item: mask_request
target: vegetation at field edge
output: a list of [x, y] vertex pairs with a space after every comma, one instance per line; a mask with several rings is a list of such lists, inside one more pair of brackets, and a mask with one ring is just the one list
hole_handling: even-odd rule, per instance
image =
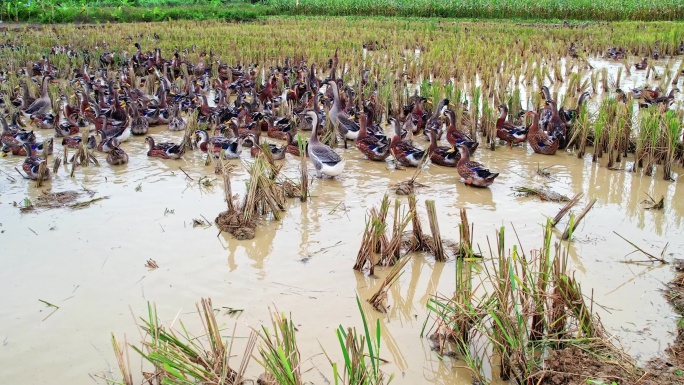
[[513, 19], [543, 21], [550, 20], [585, 20], [608, 21], [633, 20], [638, 21], [663, 21], [684, 19], [684, 2], [677, 0], [664, 0], [657, 2], [643, 2], [632, 0], [609, 0], [598, 2], [591, 0], [462, 0], [455, 2], [451, 0], [386, 0], [382, 1], [356, 0], [335, 1], [331, 0], [116, 0], [102, 0], [93, 2], [82, 0], [6, 0], [0, 7], [0, 20], [7, 22], [70, 23], [157, 21], [185, 19], [202, 20], [250, 21], [270, 16], [337, 16], [463, 18], [486, 19]]

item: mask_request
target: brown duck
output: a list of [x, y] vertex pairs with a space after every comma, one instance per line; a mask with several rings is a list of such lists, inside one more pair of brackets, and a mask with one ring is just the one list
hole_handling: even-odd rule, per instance
[[547, 155], [554, 155], [558, 148], [558, 140], [550, 136], [539, 127], [539, 114], [534, 111], [528, 111], [524, 116], [533, 116], [533, 122], [529, 129], [527, 139], [536, 154], [537, 153]]

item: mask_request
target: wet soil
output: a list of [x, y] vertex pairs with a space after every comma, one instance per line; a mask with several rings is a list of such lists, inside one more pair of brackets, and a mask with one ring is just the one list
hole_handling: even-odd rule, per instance
[[555, 385], [581, 385], [592, 384], [588, 381], [595, 381], [595, 384], [606, 384], [610, 385], [614, 382], [620, 384], [633, 384], [638, 380], [628, 374], [622, 366], [603, 358], [598, 358], [590, 353], [579, 348], [574, 347], [560, 350], [552, 351], [550, 355], [545, 361], [545, 370], [534, 379], [534, 384]]

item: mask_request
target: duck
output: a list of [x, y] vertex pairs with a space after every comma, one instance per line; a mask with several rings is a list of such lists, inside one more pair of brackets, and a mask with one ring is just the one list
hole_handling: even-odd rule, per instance
[[10, 128], [4, 116], [0, 112], [0, 124], [2, 127], [2, 132], [0, 133], [0, 137], [4, 146], [6, 140], [7, 141], [8, 141], [13, 138], [15, 134], [19, 133], [20, 129], [18, 127], [16, 128]]
[[[30, 144], [31, 154], [33, 156], [40, 156], [44, 157], [53, 153], [53, 141], [51, 138], [40, 143], [36, 143]], [[26, 146], [21, 146], [13, 147], [11, 151], [12, 155], [19, 156], [27, 156]]]
[[27, 118], [34, 114], [39, 115], [43, 115], [47, 114], [50, 110], [52, 106], [51, 98], [48, 93], [48, 82], [52, 76], [47, 75], [43, 77], [42, 82], [41, 93], [41, 97], [37, 99], [22, 111]]
[[413, 144], [413, 139], [415, 134], [419, 131], [417, 123], [419, 121], [410, 115], [409, 115], [404, 122], [402, 126], [402, 139], [409, 143]]
[[[286, 132], [287, 137], [287, 141], [286, 152], [296, 157], [300, 157], [299, 142], [299, 138], [298, 141], [294, 141], [294, 136], [292, 131]], [[306, 150], [308, 143], [305, 139], [304, 142], [304, 149]], [[308, 152], [305, 151], [305, 156], [308, 157]]]
[[435, 131], [437, 134], [437, 140], [441, 139], [443, 132], [442, 127], [443, 123], [440, 118], [443, 114], [444, 107], [448, 107], [450, 103], [449, 99], [444, 98], [439, 102], [437, 107], [430, 118], [427, 120], [424, 132], [425, 139], [430, 140], [429, 131]]
[[634, 65], [636, 70], [645, 70], [648, 66], [647, 59], [648, 58], [644, 57], [641, 62], [637, 63]]
[[460, 154], [454, 147], [438, 146], [437, 133], [433, 130], [428, 130], [428, 134], [430, 138], [430, 145], [427, 150], [432, 163], [442, 166], [449, 167], [456, 167], [460, 158]]
[[497, 138], [506, 142], [511, 146], [514, 144], [525, 142], [527, 138], [528, 130], [524, 125], [518, 126], [510, 122], [505, 121], [508, 114], [508, 108], [504, 103], [498, 107], [500, 115], [496, 123], [496, 132]]
[[354, 140], [357, 138], [360, 128], [358, 124], [350, 118], [348, 114], [344, 112], [340, 98], [337, 82], [333, 80], [329, 80], [327, 83], [332, 90], [333, 94], [333, 105], [329, 112], [328, 116], [334, 127], [336, 127], [343, 139], [345, 150], [347, 147], [347, 140]]
[[240, 139], [236, 137], [234, 138], [227, 138], [223, 136], [214, 136], [210, 138], [206, 130], [198, 130], [194, 132], [198, 139], [199, 149], [207, 154], [211, 147], [211, 152], [215, 158], [224, 157], [224, 159], [235, 159], [239, 158], [242, 151], [242, 147], [240, 143]]
[[558, 149], [565, 149], [568, 143], [567, 127], [559, 115], [556, 103], [554, 100], [546, 100], [547, 107], [548, 105], [551, 110], [552, 114], [546, 127], [546, 132], [551, 136], [555, 137], [558, 142]]
[[102, 124], [101, 127], [96, 127], [98, 131], [102, 131], [104, 135], [108, 138], [115, 138], [121, 143], [127, 141], [131, 136], [131, 127], [124, 122], [118, 121], [114, 121], [113, 125], [109, 125], [107, 116], [103, 116]]
[[267, 135], [272, 138], [282, 140], [287, 140], [287, 133], [291, 130], [292, 126], [287, 118], [278, 118], [271, 116], [265, 119], [268, 125]]
[[149, 127], [149, 123], [146, 118], [139, 114], [138, 105], [137, 101], [131, 104], [131, 113], [130, 118], [131, 116], [130, 130], [133, 135], [145, 135], [148, 131]]
[[[547, 125], [550, 119], [551, 119], [552, 113], [551, 109], [548, 104], [545, 103], [544, 107], [540, 116], [540, 124], [542, 129], [546, 130]], [[545, 101], [552, 100], [548, 87], [542, 85], [541, 92], [542, 96]]]
[[569, 109], [567, 110], [562, 108], [558, 111], [561, 118], [566, 125], [567, 128], [572, 128], [582, 108], [582, 107], [591, 96], [590, 91], [584, 91], [580, 96], [578, 100], [577, 107], [574, 109]]
[[[23, 93], [19, 95], [24, 106], [28, 106], [32, 104], [36, 99], [35, 98], [31, 96], [27, 83], [25, 81], [21, 80], [19, 84], [19, 88], [21, 88], [22, 92]], [[14, 106], [17, 107], [19, 106]]]
[[653, 105], [654, 104], [664, 104], [668, 106], [668, 107], [671, 105], [675, 98], [676, 93], [681, 91], [677, 88], [673, 88], [668, 94], [667, 96], [660, 96], [652, 100]]
[[80, 114], [78, 108], [69, 104], [68, 97], [63, 94], [60, 95], [61, 105], [60, 110], [65, 118], [68, 122], [79, 127], [87, 127], [89, 124], [82, 114]]
[[[628, 98], [627, 95], [622, 89], [618, 88], [616, 90], [616, 100], [622, 103], [627, 103]], [[650, 99], [646, 98], [644, 99], [648, 100]]]
[[[248, 134], [252, 139], [253, 144], [250, 149], [250, 153], [252, 157], [256, 157], [264, 151], [260, 143], [260, 131], [256, 130], [255, 132]], [[287, 150], [287, 144], [280, 147], [272, 143], [267, 144], [273, 160], [281, 160], [285, 158], [286, 148]]]
[[534, 111], [528, 111], [524, 116], [533, 116], [533, 122], [529, 129], [527, 137], [528, 142], [533, 149], [535, 153], [546, 155], [554, 155], [558, 149], [558, 139], [551, 137], [539, 127], [539, 114]]
[[412, 98], [413, 102], [407, 106], [405, 106], [405, 111], [407, 118], [411, 117], [415, 120], [417, 129], [418, 131], [425, 128], [428, 117], [427, 113], [423, 112], [423, 104], [429, 100], [425, 97], [417, 96], [417, 90]]
[[[476, 150], [479, 144], [476, 140], [472, 139], [470, 135], [464, 131], [460, 130], [456, 127], [456, 115], [454, 111], [450, 109], [444, 110], [444, 114], [447, 118], [447, 128], [446, 137], [447, 141], [451, 146], [455, 146], [459, 144], [464, 143], [468, 146], [470, 153], [473, 154]], [[439, 136], [437, 138], [439, 141]]]
[[457, 165], [457, 170], [463, 181], [466, 185], [480, 187], [489, 187], [499, 175], [499, 173], [493, 173], [480, 163], [470, 160], [470, 155], [468, 149], [464, 144], [456, 146], [460, 154], [460, 158]]
[[342, 174], [345, 166], [345, 162], [340, 156], [328, 146], [322, 143], [318, 138], [318, 114], [310, 109], [305, 115], [312, 121], [312, 129], [308, 144], [307, 152], [315, 168], [317, 177], [322, 178], [324, 174], [330, 177], [335, 177]]
[[366, 114], [360, 114], [359, 117], [360, 129], [356, 141], [357, 148], [371, 161], [383, 161], [390, 155], [390, 143], [375, 136], [369, 134], [366, 127], [367, 119]]
[[[79, 135], [70, 136], [64, 137], [62, 141], [62, 145], [69, 148], [76, 149], [80, 148], [83, 138], [83, 137]], [[86, 140], [86, 149], [93, 149], [97, 147], [97, 140], [94, 134], [90, 134]]]
[[626, 52], [625, 51], [622, 47], [611, 47], [607, 52], [607, 56], [615, 60], [622, 60], [625, 56]]
[[[318, 119], [320, 127], [325, 127], [325, 121], [326, 117], [325, 113], [321, 111], [320, 100], [323, 95], [322, 93], [317, 93], [313, 99], [313, 110], [318, 113], [319, 121]], [[307, 108], [307, 104], [303, 104], [301, 110], [297, 114], [298, 119], [298, 123], [299, 128], [303, 131], [311, 131], [312, 129], [311, 122], [305, 118], [305, 111]], [[303, 98], [307, 97], [310, 92], [306, 92]]]
[[11, 121], [8, 125], [8, 129], [18, 131], [24, 127], [25, 127], [25, 125], [21, 120], [21, 115], [19, 111], [15, 111], [12, 115]]
[[109, 137], [101, 130], [97, 130], [96, 132], [100, 138], [100, 142], [97, 144], [96, 149], [101, 152], [107, 153], [111, 152], [113, 148], [119, 146], [121, 142], [115, 137]]
[[30, 118], [32, 123], [37, 127], [41, 129], [52, 129], [55, 125], [56, 117], [51, 112], [46, 114], [33, 114]]
[[[389, 144], [390, 140], [384, 131], [383, 127], [379, 124], [375, 122], [375, 117], [379, 115], [375, 113], [375, 108], [371, 102], [367, 101], [364, 104], [364, 109], [366, 117], [366, 130], [368, 134], [376, 138], [381, 143], [385, 143]], [[403, 129], [411, 128], [411, 134], [415, 133], [412, 127], [404, 124]]]
[[168, 128], [171, 131], [184, 131], [188, 124], [184, 121], [180, 115], [180, 106], [176, 105], [172, 105], [170, 109], [170, 118]]
[[398, 165], [406, 167], [417, 167], [421, 165], [424, 154], [425, 155], [426, 151], [415, 146], [401, 139], [401, 128], [397, 118], [390, 118], [389, 121], [392, 125], [394, 129], [394, 135], [390, 143], [390, 150]]
[[[32, 180], [38, 180], [40, 175], [39, 172], [40, 166], [45, 163], [45, 160], [39, 157], [32, 154], [31, 146], [28, 142], [24, 144], [25, 151], [27, 155], [22, 166], [23, 171], [27, 174], [28, 178]], [[49, 170], [46, 169], [44, 177], [41, 179], [45, 180], [49, 179]]]
[[3, 149], [7, 149], [8, 152], [13, 148], [22, 146], [25, 144], [35, 145], [36, 141], [36, 137], [33, 131], [20, 130], [14, 133], [10, 132], [4, 132], [0, 140], [3, 146]]
[[662, 91], [658, 85], [651, 90], [645, 89], [641, 90], [642, 92], [642, 97], [646, 100], [648, 101], [656, 99], [660, 97], [661, 97], [661, 93]]
[[55, 137], [67, 137], [71, 135], [75, 135], [79, 133], [80, 129], [77, 124], [72, 124], [69, 120], [63, 119], [62, 111], [58, 112], [57, 121], [53, 126], [55, 131]]
[[125, 151], [118, 146], [114, 146], [111, 150], [107, 155], [106, 160], [110, 165], [122, 165], [128, 163], [129, 158]]
[[184, 146], [170, 142], [155, 143], [154, 139], [151, 136], [147, 136], [145, 140], [148, 147], [147, 155], [150, 157], [156, 157], [164, 159], [180, 159], [184, 152]]

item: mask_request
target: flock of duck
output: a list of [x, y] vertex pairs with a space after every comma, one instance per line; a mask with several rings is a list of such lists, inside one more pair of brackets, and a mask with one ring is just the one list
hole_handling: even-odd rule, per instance
[[[443, 99], [431, 110], [428, 99], [415, 94], [399, 112], [386, 118], [394, 134], [388, 137], [381, 125], [382, 116], [377, 99], [377, 91], [357, 96], [353, 91], [359, 87], [345, 84], [336, 75], [337, 57], [329, 62], [330, 76], [320, 80], [315, 65], [304, 62], [292, 66], [287, 59], [283, 66], [269, 68], [264, 85], [256, 83], [257, 67], [233, 67], [213, 59], [212, 55], [201, 53], [196, 64], [184, 59], [176, 51], [171, 59], [164, 59], [159, 49], [145, 53], [136, 42], [136, 53], [116, 67], [113, 53], [101, 54], [99, 71], [90, 72], [90, 56], [84, 51], [84, 67], [75, 70], [71, 79], [56, 79], [57, 70], [46, 56], [21, 73], [18, 87], [0, 95], [0, 111], [15, 110], [10, 115], [0, 114], [2, 153], [26, 157], [22, 168], [29, 179], [48, 178], [50, 173], [38, 174], [44, 155], [53, 152], [53, 140], [38, 142], [34, 130], [26, 130], [25, 118], [40, 129], [53, 130], [54, 137], [61, 137], [63, 146], [75, 149], [84, 147], [106, 153], [106, 161], [114, 166], [128, 163], [128, 156], [121, 145], [133, 136], [146, 136], [147, 156], [168, 159], [181, 159], [189, 143], [160, 142], [147, 135], [150, 126], [165, 125], [172, 131], [187, 131], [189, 119], [196, 119], [198, 127], [193, 136], [199, 150], [227, 159], [239, 158], [246, 147], [254, 158], [262, 151], [270, 151], [273, 160], [283, 159], [287, 153], [298, 156], [304, 147], [318, 177], [334, 177], [343, 173], [346, 161], [322, 140], [328, 123], [333, 127], [334, 139], [339, 135], [347, 148], [350, 139], [370, 161], [385, 161], [391, 154], [397, 166], [420, 167], [426, 159], [440, 166], [456, 168], [465, 184], [483, 187], [491, 185], [499, 174], [472, 159], [478, 147], [477, 139], [459, 127], [469, 127], [468, 113], [458, 119], [449, 99]], [[532, 125], [516, 124], [508, 119], [508, 106], [500, 105], [496, 128], [497, 138], [511, 145], [527, 142], [536, 154], [553, 155], [567, 146], [579, 110], [590, 96], [588, 92], [582, 94], [575, 109], [558, 108], [547, 87], [541, 87], [546, 106], [539, 111], [529, 111], [514, 118], [532, 117]], [[48, 90], [49, 83], [72, 84], [78, 104], [72, 105], [68, 96], [62, 93], [58, 110], [53, 112], [53, 101]], [[260, 138], [265, 133], [268, 137], [285, 141], [283, 145], [270, 144], [261, 147]], [[41, 91], [37, 98], [31, 96], [27, 81], [39, 82]], [[671, 103], [673, 93], [661, 101], [648, 90], [640, 91], [654, 102]], [[298, 131], [310, 131], [308, 143], [300, 147]], [[420, 134], [430, 143], [425, 147], [418, 146], [413, 138]], [[369, 83], [368, 70], [360, 75], [361, 90]], [[73, 52], [53, 47], [53, 56]], [[151, 96], [142, 89], [157, 89]], [[449, 146], [440, 145], [443, 136]]]

